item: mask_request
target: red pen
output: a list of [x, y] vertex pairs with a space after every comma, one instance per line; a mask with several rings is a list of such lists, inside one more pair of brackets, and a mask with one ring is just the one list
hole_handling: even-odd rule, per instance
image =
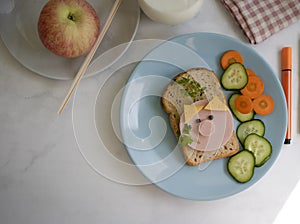
[[292, 48], [290, 47], [284, 47], [283, 49], [282, 47], [281, 58], [282, 62], [281, 65], [281, 69], [282, 75], [281, 73], [282, 84], [284, 92], [286, 99], [288, 114], [288, 122], [287, 126], [286, 137], [284, 143], [285, 144], [289, 144], [291, 143], [292, 135], [292, 88]]

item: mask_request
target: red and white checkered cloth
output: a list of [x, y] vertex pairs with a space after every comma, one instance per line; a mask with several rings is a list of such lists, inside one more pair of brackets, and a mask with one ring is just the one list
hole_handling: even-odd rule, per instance
[[242, 29], [245, 34], [249, 39], [250, 43], [255, 44], [259, 43], [263, 41], [275, 33], [279, 31], [300, 19], [300, 0], [221, 0], [226, 7]]

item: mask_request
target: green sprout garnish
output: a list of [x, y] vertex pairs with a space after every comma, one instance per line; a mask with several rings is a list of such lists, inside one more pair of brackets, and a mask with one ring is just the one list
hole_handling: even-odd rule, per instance
[[191, 96], [194, 100], [197, 99], [197, 96], [201, 96], [204, 92], [205, 91], [205, 87], [201, 88], [200, 84], [194, 80], [191, 76], [188, 75], [187, 77], [182, 77], [178, 80], [176, 80], [176, 82], [184, 87], [185, 88], [181, 91], [187, 96]]

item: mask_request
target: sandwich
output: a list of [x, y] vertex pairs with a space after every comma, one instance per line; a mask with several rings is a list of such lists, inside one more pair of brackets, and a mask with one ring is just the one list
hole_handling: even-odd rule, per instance
[[233, 118], [231, 113], [227, 106], [227, 100], [221, 88], [220, 82], [216, 74], [211, 70], [204, 68], [194, 68], [176, 75], [166, 87], [161, 98], [161, 103], [164, 110], [169, 116], [169, 122], [177, 141], [180, 146], [187, 165], [196, 166], [214, 160], [231, 156], [235, 154], [239, 151], [239, 143], [233, 129]]

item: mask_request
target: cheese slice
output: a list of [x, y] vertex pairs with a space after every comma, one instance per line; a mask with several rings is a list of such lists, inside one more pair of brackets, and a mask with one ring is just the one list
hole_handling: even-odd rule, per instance
[[185, 122], [189, 122], [204, 106], [205, 105], [184, 105], [184, 110]]
[[207, 110], [222, 111], [227, 111], [228, 109], [227, 105], [220, 100], [217, 96], [214, 96], [212, 100], [206, 105], [204, 109]]

